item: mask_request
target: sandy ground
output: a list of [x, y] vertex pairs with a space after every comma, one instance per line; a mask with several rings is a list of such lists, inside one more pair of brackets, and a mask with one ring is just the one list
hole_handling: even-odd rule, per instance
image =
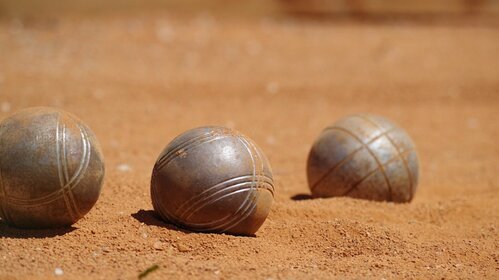
[[[107, 172], [102, 194], [93, 210], [70, 229], [28, 231], [11, 228], [0, 221], [0, 279], [136, 279], [141, 272], [154, 265], [160, 266], [146, 279], [229, 278], [253, 279], [352, 278], [447, 278], [499, 279], [499, 185], [497, 177], [499, 162], [499, 26], [488, 24], [461, 24], [454, 22], [388, 21], [360, 22], [302, 19], [283, 17], [224, 17], [206, 13], [183, 15], [150, 13], [13, 19], [0, 19], [0, 119], [23, 107], [43, 105], [59, 107], [78, 115], [93, 129], [101, 143], [106, 161]], [[172, 138], [185, 130], [202, 125], [222, 125], [235, 128], [255, 140], [265, 151], [273, 166], [276, 184], [276, 200], [270, 216], [255, 237], [192, 233], [178, 229], [157, 219], [153, 213], [149, 193], [150, 174], [157, 155]], [[304, 166], [309, 148], [322, 129], [343, 115], [358, 112], [381, 114], [397, 122], [410, 133], [418, 147], [421, 166], [420, 184], [413, 202], [406, 204], [380, 203], [343, 198], [309, 200]]]

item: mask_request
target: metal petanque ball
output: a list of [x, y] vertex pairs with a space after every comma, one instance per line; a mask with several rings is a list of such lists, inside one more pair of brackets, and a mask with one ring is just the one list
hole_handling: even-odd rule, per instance
[[381, 201], [408, 202], [412, 200], [418, 184], [418, 158], [413, 142], [406, 132], [385, 118], [376, 115], [360, 114], [345, 117], [325, 129], [314, 143], [309, 155], [307, 165], [307, 171], [309, 187], [314, 197], [324, 197], [347, 196], [357, 198]]
[[269, 213], [274, 195], [274, 188], [271, 168], [267, 159], [259, 147], [253, 141], [233, 130], [221, 127], [202, 127], [185, 132], [173, 140], [161, 153], [153, 169], [151, 183], [151, 196], [154, 209], [164, 220], [181, 227], [196, 231], [228, 233], [238, 235], [253, 235], [265, 221]]
[[47, 228], [69, 226], [84, 216], [93, 207], [99, 196], [104, 174], [104, 164], [98, 143], [90, 129], [74, 116], [61, 110], [43, 107], [37, 107], [20, 111], [0, 122], [0, 216], [4, 221], [13, 226], [23, 228]]

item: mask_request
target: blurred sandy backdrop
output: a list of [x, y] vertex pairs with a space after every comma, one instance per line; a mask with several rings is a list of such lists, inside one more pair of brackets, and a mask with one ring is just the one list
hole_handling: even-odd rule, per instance
[[178, 12], [209, 11], [218, 13], [255, 14], [275, 13], [285, 11], [293, 11], [310, 12], [322, 14], [326, 13], [349, 14], [363, 13], [368, 14], [393, 14], [412, 15], [416, 14], [423, 15], [435, 14], [446, 15], [461, 15], [478, 14], [482, 16], [495, 16], [499, 11], [499, 2], [491, 0], [442, 0], [438, 1], [426, 0], [326, 0], [245, 0], [241, 1], [219, 0], [202, 1], [190, 0], [117, 0], [100, 1], [94, 0], [74, 0], [70, 1], [54, 0], [39, 1], [29, 0], [0, 0], [0, 15], [8, 16], [17, 15], [51, 14], [58, 15], [62, 13], [85, 13], [158, 11], [158, 10]]
[[[139, 273], [156, 264], [161, 267], [147, 279], [180, 278], [302, 279], [415, 278], [498, 278], [499, 185], [497, 180], [499, 125], [499, 29], [490, 11], [470, 13], [464, 11], [434, 14], [418, 11], [408, 14], [399, 11], [362, 13], [366, 8], [357, 3], [382, 3], [378, 1], [352, 1], [341, 15], [326, 10], [314, 11], [317, 7], [283, 7], [281, 3], [254, 1], [204, 1], [201, 7], [193, 2], [165, 2], [119, 1], [79, 1], [64, 4], [54, 1], [0, 1], [0, 120], [20, 108], [43, 105], [59, 107], [78, 115], [92, 128], [101, 143], [108, 168], [102, 194], [94, 209], [70, 230], [18, 231], [0, 222], [0, 279], [43, 279], [53, 277], [59, 267], [69, 279], [136, 279]], [[269, 218], [254, 238], [184, 232], [155, 218], [149, 196], [150, 171], [159, 152], [175, 136], [189, 128], [204, 125], [221, 125], [232, 127], [254, 139], [268, 155], [275, 173], [276, 199]], [[339, 117], [359, 111], [384, 115], [402, 125], [416, 141], [421, 161], [421, 181], [414, 201], [408, 204], [381, 203], [344, 198], [296, 200], [308, 193], [304, 167], [310, 146], [321, 130]], [[493, 1], [479, 1], [480, 8]], [[466, 1], [456, 1], [458, 8]]]

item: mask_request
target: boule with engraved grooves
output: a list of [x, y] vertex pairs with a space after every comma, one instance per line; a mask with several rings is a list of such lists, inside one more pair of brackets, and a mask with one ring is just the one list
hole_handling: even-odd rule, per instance
[[270, 211], [274, 195], [274, 187], [272, 173], [270, 165], [262, 150], [250, 139], [233, 130], [222, 127], [202, 127], [187, 131], [176, 138], [166, 146], [159, 156], [152, 173], [151, 186], [151, 196], [154, 209], [164, 220], [180, 227], [195, 231], [227, 233], [237, 235], [254, 235], [266, 219]]
[[83, 122], [73, 115], [61, 110], [45, 107], [37, 107], [22, 110], [3, 120], [0, 124], [0, 217], [10, 225], [21, 228], [48, 228], [68, 226], [73, 224], [85, 215], [95, 204], [99, 196], [104, 174], [104, 163], [97, 140], [91, 131]]
[[347, 196], [357, 198], [380, 201], [408, 202], [413, 199], [418, 183], [418, 157], [412, 140], [405, 131], [390, 121], [380, 116], [367, 114], [358, 114], [345, 117], [323, 131], [313, 145], [309, 154], [307, 165], [307, 174], [309, 187], [314, 197], [324, 197]]

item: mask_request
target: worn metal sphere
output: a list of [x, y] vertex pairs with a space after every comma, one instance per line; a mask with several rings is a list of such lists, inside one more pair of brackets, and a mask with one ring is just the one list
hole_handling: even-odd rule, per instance
[[360, 114], [346, 117], [338, 121], [332, 126], [326, 128], [315, 142], [309, 154], [307, 166], [308, 183], [314, 197], [325, 197], [344, 196], [381, 201], [407, 202], [412, 200], [418, 183], [418, 158], [413, 142], [405, 131], [386, 119], [375, 115]]
[[202, 127], [185, 132], [173, 140], [161, 153], [153, 169], [151, 184], [151, 196], [154, 209], [163, 219], [181, 227], [196, 231], [228, 233], [238, 235], [253, 235], [262, 225], [269, 213], [273, 200], [274, 188], [271, 168], [267, 159], [261, 150], [253, 141], [233, 130], [221, 127]]
[[91, 209], [98, 199], [104, 174], [104, 164], [98, 143], [90, 129], [74, 116], [66, 112], [52, 108], [38, 107], [23, 110], [3, 120], [0, 124], [0, 217], [10, 225], [22, 228], [45, 228], [67, 226], [72, 224], [81, 218]]

